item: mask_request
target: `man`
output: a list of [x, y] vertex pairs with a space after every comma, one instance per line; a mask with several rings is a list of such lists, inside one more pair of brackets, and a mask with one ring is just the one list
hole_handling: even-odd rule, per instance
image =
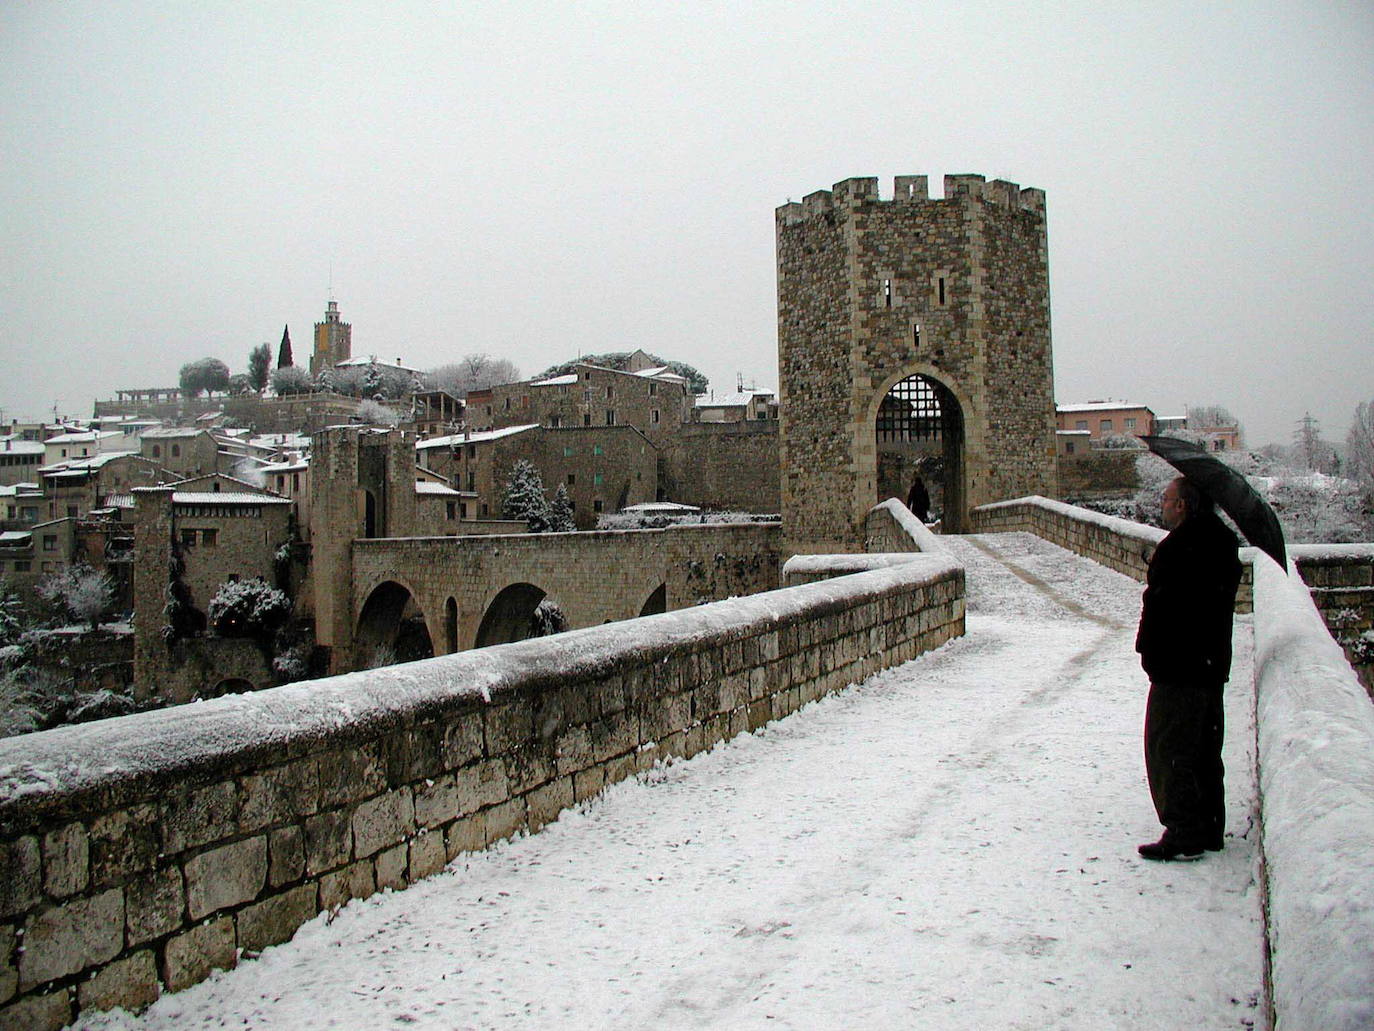
[[1192, 860], [1223, 847], [1224, 807], [1222, 745], [1224, 731], [1222, 688], [1229, 676], [1234, 602], [1241, 573], [1236, 536], [1219, 520], [1210, 498], [1183, 477], [1171, 481], [1162, 496], [1162, 520], [1170, 532], [1157, 548], [1148, 569], [1136, 647], [1150, 682], [1144, 733], [1146, 767], [1152, 798], [1164, 832], [1158, 841], [1138, 846], [1141, 857], [1159, 861]]

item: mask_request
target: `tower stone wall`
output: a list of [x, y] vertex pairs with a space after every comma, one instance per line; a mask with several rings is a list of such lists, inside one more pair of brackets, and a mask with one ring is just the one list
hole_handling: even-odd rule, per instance
[[317, 376], [322, 369], [329, 368], [352, 357], [351, 348], [351, 324], [342, 321], [337, 302], [331, 299], [327, 305], [325, 320], [314, 324], [314, 348], [309, 365], [311, 377]]
[[864, 515], [878, 498], [876, 422], [879, 408], [894, 383], [918, 374], [938, 383], [946, 408], [946, 530], [964, 527], [971, 507], [1031, 492], [1053, 496], [1055, 487], [1055, 435], [1044, 192], [974, 175], [945, 176], [944, 199], [931, 200], [926, 176], [897, 176], [892, 200], [881, 200], [874, 178], [849, 179], [777, 209], [781, 498], [786, 546], [796, 553], [860, 550]]

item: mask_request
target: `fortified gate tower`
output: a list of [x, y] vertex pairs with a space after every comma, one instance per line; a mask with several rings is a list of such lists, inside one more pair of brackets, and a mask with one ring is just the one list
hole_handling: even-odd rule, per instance
[[879, 200], [876, 178], [853, 178], [776, 209], [779, 317], [780, 449], [784, 546], [794, 553], [861, 551], [865, 515], [874, 504], [891, 496], [905, 500], [914, 475], [923, 475], [946, 533], [965, 530], [972, 506], [1033, 493], [1055, 494], [1055, 432], [1044, 192], [976, 175], [953, 175], [944, 178], [944, 200], [931, 200], [926, 176], [897, 176], [894, 200]]

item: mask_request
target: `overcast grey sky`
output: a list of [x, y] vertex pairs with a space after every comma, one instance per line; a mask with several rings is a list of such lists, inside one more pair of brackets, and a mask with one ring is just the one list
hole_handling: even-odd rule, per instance
[[0, 10], [0, 316], [3, 417], [81, 414], [119, 387], [174, 385], [183, 362], [212, 354], [242, 372], [250, 349], [291, 327], [296, 358], [303, 360], [332, 285], [355, 348], [426, 369], [477, 350], [511, 358], [527, 376], [578, 353], [640, 348], [695, 364], [722, 390], [737, 377], [777, 385], [773, 208], [850, 176], [878, 176], [886, 198], [895, 174], [979, 173], [1047, 190], [1057, 401], [1129, 398], [1171, 415], [1189, 404], [1222, 403], [1242, 418], [1252, 444], [1289, 441], [1297, 419], [1310, 410], [1328, 438], [1342, 440], [1357, 402], [1374, 398], [1374, 202], [1364, 178], [1374, 172], [1374, 9], [1367, 3], [722, 3], [307, 3], [6, 0]]

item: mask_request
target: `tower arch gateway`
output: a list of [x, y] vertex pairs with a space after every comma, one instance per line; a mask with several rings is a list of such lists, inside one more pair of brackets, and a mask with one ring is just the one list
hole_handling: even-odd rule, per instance
[[1054, 413], [1044, 192], [974, 175], [945, 176], [943, 199], [930, 199], [925, 176], [897, 176], [893, 200], [880, 200], [876, 178], [850, 179], [776, 209], [780, 401], [779, 441], [785, 549], [796, 553], [861, 550], [863, 518], [874, 503], [890, 495], [904, 499], [910, 481], [897, 486], [895, 468], [921, 449], [879, 446], [900, 442], [878, 440], [921, 394], [919, 384], [899, 385], [921, 376], [941, 415], [940, 489], [945, 530], [959, 531], [974, 506], [1008, 497], [1055, 492]]

